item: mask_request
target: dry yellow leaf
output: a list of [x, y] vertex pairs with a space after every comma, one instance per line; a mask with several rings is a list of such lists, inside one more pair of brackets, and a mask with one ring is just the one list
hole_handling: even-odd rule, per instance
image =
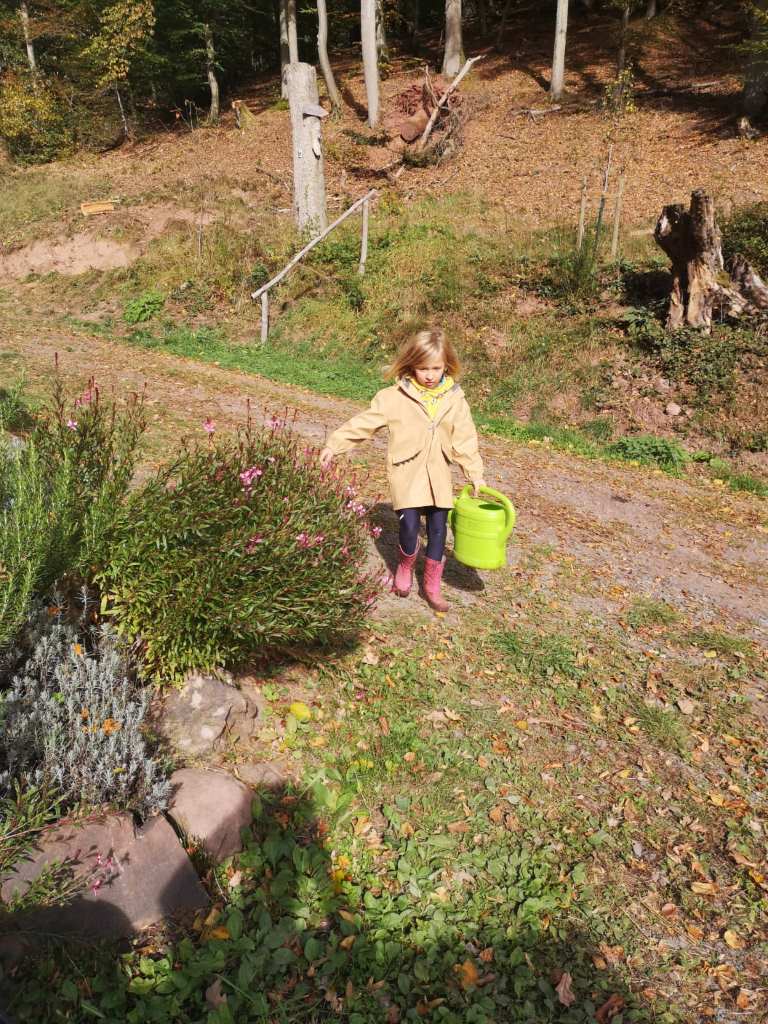
[[733, 929], [729, 929], [724, 932], [723, 938], [727, 945], [732, 949], [743, 949], [746, 945], [745, 941]]
[[448, 823], [447, 828], [450, 833], [455, 834], [463, 834], [469, 832], [469, 824], [465, 821], [457, 821]]
[[715, 895], [717, 891], [717, 888], [714, 882], [706, 882], [694, 881], [691, 885], [691, 890], [695, 893], [702, 895]]
[[347, 910], [338, 910], [338, 916], [348, 923], [353, 924], [355, 923], [355, 918], [354, 914]]
[[477, 764], [479, 768], [486, 769], [489, 767], [489, 761], [485, 756], [481, 755], [477, 759]]
[[346, 950], [350, 950], [354, 944], [356, 939], [356, 935], [349, 935], [342, 939], [339, 944], [342, 949]]
[[689, 935], [696, 941], [701, 941], [704, 937], [704, 933], [703, 929], [696, 925], [692, 924], [687, 924], [686, 929]]
[[458, 977], [461, 987], [466, 990], [476, 987], [479, 977], [479, 972], [476, 966], [471, 960], [467, 959], [461, 964], [455, 966], [454, 969]]
[[603, 723], [605, 720], [605, 716], [600, 706], [595, 704], [591, 709], [590, 716], [591, 720], [597, 724]]
[[710, 800], [715, 806], [722, 807], [725, 805], [726, 798], [723, 794], [716, 791], [712, 791], [708, 794]]
[[528, 720], [523, 719], [519, 719], [521, 720], [517, 720], [513, 723], [515, 727], [523, 731], [528, 730], [529, 726]]
[[663, 905], [660, 912], [661, 912], [662, 916], [669, 918], [676, 916], [679, 910], [679, 908], [673, 903], [668, 902]]
[[704, 652], [704, 657], [708, 659], [713, 659], [717, 657], [717, 651], [713, 650], [709, 650]]
[[229, 932], [226, 926], [221, 925], [210, 930], [208, 937], [212, 939], [225, 940], [229, 940], [231, 937]]
[[504, 819], [504, 809], [501, 805], [496, 805], [489, 811], [489, 817], [492, 822], [499, 825]]
[[741, 988], [736, 997], [736, 1004], [739, 1009], [744, 1010], [749, 1008], [753, 993], [746, 989]]

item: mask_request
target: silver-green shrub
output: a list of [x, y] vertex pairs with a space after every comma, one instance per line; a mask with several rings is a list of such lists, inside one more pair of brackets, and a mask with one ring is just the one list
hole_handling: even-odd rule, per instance
[[142, 730], [149, 700], [132, 679], [127, 659], [114, 634], [106, 628], [91, 632], [84, 637], [66, 623], [54, 619], [37, 627], [38, 636], [28, 657], [0, 703], [0, 755], [4, 762], [0, 780], [0, 794], [9, 791], [15, 780], [23, 779], [33, 785], [43, 785], [63, 795], [66, 803], [107, 804], [148, 814], [167, 805], [170, 785], [157, 761], [148, 755]]

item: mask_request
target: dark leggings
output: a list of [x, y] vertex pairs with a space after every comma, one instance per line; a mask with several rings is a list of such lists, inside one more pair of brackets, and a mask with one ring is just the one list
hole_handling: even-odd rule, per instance
[[407, 554], [413, 554], [417, 549], [419, 541], [420, 522], [422, 514], [426, 516], [428, 541], [425, 556], [436, 561], [442, 561], [447, 535], [448, 509], [435, 507], [424, 508], [408, 508], [398, 510], [399, 526], [399, 542], [402, 551]]

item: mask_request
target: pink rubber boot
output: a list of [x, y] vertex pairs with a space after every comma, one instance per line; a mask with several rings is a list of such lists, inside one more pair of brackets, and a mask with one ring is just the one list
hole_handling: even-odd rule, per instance
[[413, 554], [408, 555], [399, 546], [399, 562], [394, 579], [393, 589], [396, 594], [401, 597], [407, 597], [411, 590], [413, 578], [413, 569], [418, 553], [418, 545]]
[[445, 561], [437, 561], [426, 557], [423, 581], [424, 594], [428, 603], [435, 611], [444, 612], [450, 607], [441, 594], [441, 583]]

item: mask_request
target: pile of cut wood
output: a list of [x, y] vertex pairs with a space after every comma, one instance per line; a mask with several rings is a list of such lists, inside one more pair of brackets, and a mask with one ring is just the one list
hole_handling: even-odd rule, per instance
[[[385, 120], [385, 129], [390, 136], [398, 136], [408, 144], [416, 142], [422, 135], [428, 124], [441, 96], [447, 91], [449, 84], [442, 76], [430, 76], [428, 71], [422, 81], [410, 83], [394, 98], [392, 111]], [[455, 90], [445, 100], [436, 120], [436, 128], [445, 122], [450, 112], [455, 111], [462, 105], [462, 98]]]

